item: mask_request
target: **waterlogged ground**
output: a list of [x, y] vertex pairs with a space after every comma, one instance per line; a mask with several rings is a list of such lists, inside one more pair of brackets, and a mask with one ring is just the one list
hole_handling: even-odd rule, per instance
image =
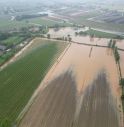
[[[75, 32], [86, 31], [89, 29], [88, 27], [84, 28], [74, 29], [76, 28], [67, 27], [65, 28], [60, 29], [57, 31], [54, 30], [56, 29], [51, 29], [49, 30], [49, 34], [50, 34], [52, 38], [61, 37], [68, 37], [69, 34], [72, 39], [72, 41], [82, 43], [88, 44], [99, 45], [104, 46], [108, 46], [108, 41], [109, 43], [110, 39], [102, 38], [91, 38], [88, 36], [75, 36]], [[120, 51], [122, 52], [118, 52], [120, 53], [121, 63], [122, 74], [124, 77], [124, 65], [123, 67], [124, 63], [123, 65], [124, 61], [123, 63], [124, 59], [124, 51]], [[124, 40], [120, 40], [116, 39], [116, 46], [119, 48], [124, 49]]]
[[[95, 47], [77, 44], [71, 43], [63, 53], [49, 72], [42, 83], [37, 97], [27, 113], [22, 120], [19, 127], [59, 127], [102, 127], [117, 127], [122, 126], [122, 117], [123, 119], [120, 96], [121, 94], [120, 92], [121, 88], [119, 87], [118, 80], [118, 72], [116, 64], [111, 50], [106, 48]], [[87, 38], [83, 37], [79, 42], [93, 43], [97, 43], [98, 39], [90, 41], [90, 38], [86, 37]], [[102, 41], [98, 43], [101, 43], [106, 40], [102, 40]]]
[[106, 73], [103, 71], [101, 71], [98, 75], [96, 79], [93, 81], [92, 85], [87, 87], [84, 93], [83, 101], [82, 102], [80, 111], [79, 115], [75, 121], [74, 124], [75, 127], [119, 127], [118, 115], [116, 109], [115, 102], [112, 97], [110, 87], [109, 89], [109, 84], [106, 77]]
[[[104, 46], [108, 46], [108, 41], [109, 43], [110, 39], [102, 38], [96, 38], [92, 39], [88, 36], [75, 36], [75, 32], [86, 31], [90, 28], [86, 27], [87, 28], [81, 28], [75, 29], [77, 28], [65, 27], [67, 28], [63, 28], [56, 31], [55, 29], [51, 29], [49, 30], [49, 34], [50, 34], [52, 38], [63, 37], [67, 37], [69, 34], [72, 39], [72, 41], [89, 44], [98, 44]], [[116, 45], [120, 48], [124, 48], [124, 40], [115, 40], [117, 41]]]

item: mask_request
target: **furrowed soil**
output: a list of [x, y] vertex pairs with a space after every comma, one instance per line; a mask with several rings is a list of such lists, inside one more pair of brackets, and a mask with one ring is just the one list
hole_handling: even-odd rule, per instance
[[[114, 58], [112, 51], [110, 49], [97, 47], [88, 46], [77, 44], [72, 43], [60, 57], [52, 68], [46, 76], [44, 80], [41, 84], [41, 86], [37, 96], [32, 105], [21, 121], [19, 127], [61, 127], [118, 127], [123, 126], [123, 118], [122, 107], [120, 98], [121, 92], [120, 93], [121, 88], [119, 87], [118, 80], [118, 70]], [[93, 43], [87, 38], [83, 38], [82, 42], [87, 42]], [[98, 39], [92, 42], [96, 44]]]
[[22, 52], [17, 53], [16, 57], [12, 58], [13, 61], [9, 61], [11, 62], [6, 64], [9, 64], [0, 70], [0, 127], [2, 126], [1, 121], [3, 121], [7, 119], [10, 124], [14, 125], [17, 118], [28, 102], [32, 95], [38, 87], [40, 83], [43, 79], [48, 71], [59, 56], [63, 51], [67, 45], [67, 44], [55, 41], [46, 40], [38, 39], [34, 39], [28, 47], [28, 49], [26, 46], [25, 50], [22, 50]]
[[119, 127], [118, 115], [116, 109], [115, 103], [111, 94], [111, 90], [110, 90], [108, 81], [107, 80], [105, 72], [103, 72], [103, 71], [99, 73], [97, 78], [93, 81], [92, 85], [87, 87], [84, 93], [84, 98], [82, 103], [80, 112], [79, 116], [74, 125], [76, 126], [74, 127]]

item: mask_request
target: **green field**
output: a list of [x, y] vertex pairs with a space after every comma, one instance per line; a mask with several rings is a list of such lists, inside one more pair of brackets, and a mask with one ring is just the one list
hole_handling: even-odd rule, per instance
[[17, 45], [22, 42], [26, 39], [26, 37], [22, 37], [18, 35], [14, 35], [16, 36], [11, 36], [4, 40], [2, 40], [1, 39], [0, 44], [4, 45], [9, 49], [11, 50], [7, 52], [6, 52], [0, 56], [0, 65], [1, 65], [13, 56], [19, 49], [15, 48], [12, 48], [12, 47]]
[[64, 49], [66, 46], [66, 44], [65, 43], [39, 40], [38, 43], [35, 41], [34, 47], [28, 48], [28, 51], [23, 54], [17, 61], [12, 64], [8, 65], [4, 70], [0, 71], [0, 118], [1, 120], [6, 119], [12, 124], [13, 124], [19, 114], [25, 106], [36, 88], [37, 88], [40, 83], [53, 62], [53, 58], [55, 60]]
[[124, 32], [124, 25], [122, 24], [106, 23], [101, 23], [92, 21], [79, 19], [78, 18], [76, 19], [72, 22], [82, 24], [90, 27], [102, 29], [109, 30], [113, 31]]
[[4, 63], [12, 57], [15, 53], [15, 51], [13, 50], [10, 51], [5, 53], [1, 56], [0, 57], [0, 65], [4, 64]]
[[78, 24], [82, 24], [90, 27], [102, 29], [109, 30], [113, 31], [124, 32], [124, 25], [122, 24], [109, 23], [103, 22], [97, 22], [89, 20], [91, 18], [102, 15], [103, 13], [96, 11], [98, 12], [95, 11], [91, 11], [93, 12], [85, 13], [77, 17], [72, 19], [71, 21], [74, 23]]
[[23, 41], [24, 39], [24, 37], [17, 36], [14, 36], [10, 37], [0, 42], [2, 44], [7, 46], [8, 47], [9, 46], [16, 45]]
[[26, 24], [26, 21], [13, 21], [6, 19], [2, 20], [1, 18], [0, 20], [0, 31], [5, 31], [17, 29], [21, 29], [19, 28], [30, 26], [27, 22]]
[[[52, 27], [50, 26], [55, 26], [55, 24], [63, 25], [64, 24], [62, 23], [57, 23], [56, 21], [52, 21], [47, 19], [42, 18], [38, 17], [40, 18], [35, 18], [19, 21], [12, 21], [8, 19], [0, 19], [0, 31], [5, 31], [17, 29], [22, 29], [20, 28], [27, 27], [37, 25], [46, 25]], [[65, 26], [70, 26], [70, 24], [66, 23], [64, 23]]]
[[42, 25], [45, 25], [52, 26], [56, 24], [56, 22], [45, 19], [41, 18], [33, 18], [29, 20], [27, 20], [31, 23]]
[[86, 34], [90, 35], [94, 35], [96, 37], [105, 38], [109, 38], [118, 39], [118, 36], [117, 35], [105, 32], [98, 31], [96, 30], [91, 29], [87, 31], [86, 30]]
[[55, 26], [57, 24], [61, 26], [64, 26], [62, 25], [66, 26], [70, 26], [70, 24], [66, 23], [59, 23], [53, 20], [50, 20], [46, 18], [47, 19], [43, 18], [35, 18], [28, 20], [30, 24], [31, 23], [38, 25], [46, 25], [50, 27]]

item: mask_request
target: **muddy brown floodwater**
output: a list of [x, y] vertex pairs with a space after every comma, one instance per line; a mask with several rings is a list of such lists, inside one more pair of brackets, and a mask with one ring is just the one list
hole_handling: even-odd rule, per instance
[[71, 72], [66, 72], [55, 79], [44, 89], [42, 93], [40, 93], [34, 103], [31, 107], [20, 125], [20, 127], [70, 127], [73, 120], [74, 115], [76, 107], [76, 85], [74, 79], [71, 75]]
[[[71, 43], [66, 50], [60, 57], [54, 65], [46, 76], [44, 80], [41, 84], [39, 92], [35, 100], [30, 108], [27, 113], [22, 120], [19, 127], [118, 127], [123, 126], [123, 115], [121, 102], [120, 98], [121, 94], [121, 88], [119, 87], [118, 72], [117, 66], [115, 62], [114, 57], [111, 50], [106, 48], [95, 47], [82, 45]], [[83, 38], [82, 42], [90, 42], [87, 38]], [[47, 84], [42, 88], [44, 83]], [[94, 39], [94, 43], [96, 43]]]
[[77, 120], [75, 121], [74, 126], [75, 127], [119, 127], [118, 115], [117, 114], [115, 103], [111, 94], [111, 91], [109, 87], [109, 83], [107, 81], [106, 74], [103, 69], [103, 71], [100, 72], [97, 77], [93, 82], [92, 85], [87, 87], [84, 93], [84, 98], [82, 102], [81, 109]]
[[[79, 28], [77, 29], [69, 27], [65, 27], [67, 28], [58, 29], [60, 30], [56, 31], [55, 30], [51, 28], [49, 31], [49, 35], [50, 33], [52, 38], [67, 36], [66, 37], [69, 35], [71, 36], [72, 40], [72, 41], [89, 44], [98, 44], [104, 46], [108, 46], [108, 41], [109, 43], [110, 39], [102, 38], [94, 38], [93, 41], [90, 41], [90, 37], [88, 36], [75, 36], [75, 32], [86, 31], [89, 29], [88, 27], [84, 28]], [[119, 48], [123, 48], [124, 50], [124, 40], [118, 40], [116, 39], [117, 44], [116, 42], [116, 44]]]

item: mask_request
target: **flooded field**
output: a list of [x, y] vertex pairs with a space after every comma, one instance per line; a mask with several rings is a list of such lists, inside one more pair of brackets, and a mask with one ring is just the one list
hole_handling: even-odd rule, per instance
[[[52, 38], [63, 37], [67, 37], [69, 34], [72, 39], [72, 41], [83, 43], [90, 44], [98, 44], [104, 46], [108, 46], [108, 41], [109, 43], [110, 39], [102, 38], [92, 38], [92, 39], [88, 36], [75, 36], [75, 32], [86, 31], [89, 29], [88, 27], [84, 28], [77, 28], [79, 29], [75, 28], [68, 27], [60, 29], [57, 31], [55, 29], [51, 29], [49, 30], [49, 34], [50, 34]], [[116, 40], [117, 43], [116, 44], [119, 48], [123, 48], [124, 50], [124, 40]]]
[[[123, 119], [121, 103], [120, 97], [121, 93], [121, 89], [119, 86], [117, 65], [116, 64], [111, 50], [106, 48], [95, 47], [83, 45], [78, 44], [70, 43], [66, 50], [62, 54], [46, 76], [44, 80], [41, 85], [39, 92], [36, 99], [23, 119], [20, 124], [20, 127], [35, 127], [33, 126], [40, 127], [75, 127], [79, 126], [83, 127], [120, 127], [123, 123]], [[91, 42], [88, 37], [84, 37], [79, 41], [84, 43], [96, 43], [97, 38]], [[106, 40], [102, 40], [101, 43]], [[102, 126], [101, 125], [102, 122]]]
[[92, 85], [88, 87], [87, 88], [84, 93], [84, 98], [82, 103], [80, 112], [78, 118], [75, 123], [74, 122], [75, 127], [119, 127], [118, 114], [117, 116], [116, 108], [114, 104], [115, 104], [111, 94], [111, 90], [110, 90], [108, 81], [107, 81], [105, 72], [103, 71], [101, 72], [100, 72], [95, 80], [94, 80]]
[[49, 31], [49, 35], [50, 33], [52, 38], [61, 37], [69, 35], [71, 36], [75, 36], [75, 32], [85, 31], [89, 29], [88, 27], [84, 28], [77, 29], [69, 27], [65, 28], [63, 28], [56, 31], [55, 29], [50, 29]]
[[27, 114], [20, 125], [20, 127], [58, 127], [70, 127], [71, 121], [73, 121], [73, 117], [75, 112], [76, 104], [76, 95], [75, 97], [76, 91], [76, 85], [74, 80], [70, 72], [67, 72], [52, 81], [38, 96], [34, 103], [31, 107]]

